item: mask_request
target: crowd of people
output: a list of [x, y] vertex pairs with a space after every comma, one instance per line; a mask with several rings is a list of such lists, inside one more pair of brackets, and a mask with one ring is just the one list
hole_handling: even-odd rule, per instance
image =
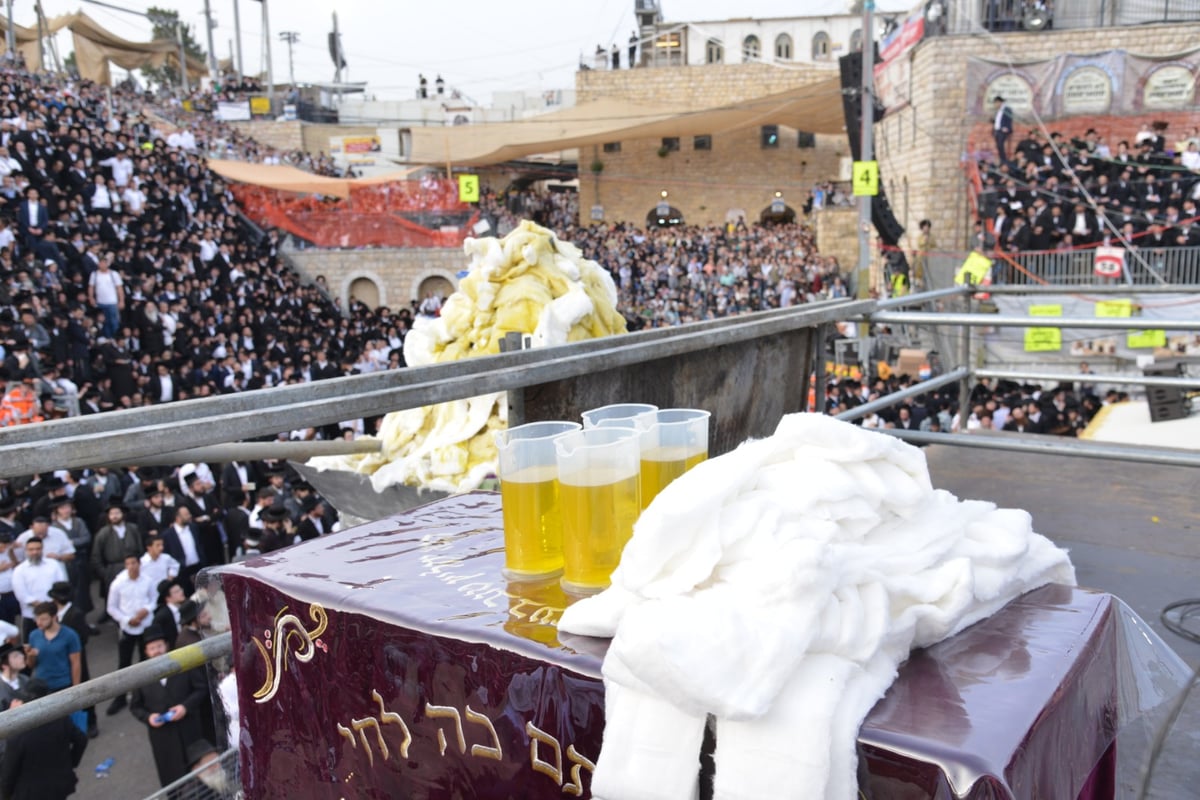
[[[337, 170], [327, 156], [274, 150], [176, 103], [147, 109], [142, 95], [10, 69], [0, 71], [0, 425], [14, 425], [404, 367], [402, 342], [420, 308], [340, 307], [320, 280], [307, 285], [280, 258], [280, 235], [246, 224], [226, 183], [205, 166], [206, 157], [236, 158], [333, 174]], [[0, 623], [0, 678], [0, 702], [18, 702], [77, 683], [105, 670], [86, 659], [89, 638], [116, 636], [119, 667], [204, 635], [209, 624], [195, 578], [202, 567], [259, 554], [331, 531], [337, 513], [283, 463], [234, 463], [223, 465], [189, 464], [167, 469], [66, 470], [0, 482]], [[480, 208], [501, 236], [526, 217], [553, 228], [612, 273], [630, 330], [670, 326], [848, 295], [838, 260], [820, 254], [810, 228], [803, 224], [641, 227], [623, 223], [581, 225], [576, 192], [485, 192]], [[991, 427], [1072, 436], [1102, 402], [1083, 385], [1041, 392], [1034, 387], [983, 383], [963, 414], [949, 394], [935, 392], [864, 420], [862, 424], [952, 431]], [[205, 718], [194, 677], [112, 703], [109, 714], [128, 708], [146, 725], [163, 785], [196, 764], [195, 751], [219, 742]], [[903, 387], [896, 377], [831, 385], [826, 411], [833, 413]], [[997, 166], [992, 181], [1017, 172], [1058, 197], [1056, 169], [1018, 156]], [[281, 433], [289, 439], [341, 438], [374, 431], [375, 419]], [[995, 214], [1026, 216], [1046, 203], [1004, 200], [997, 191]], [[818, 186], [811, 207], [841, 202], [835, 186]], [[86, 736], [100, 735], [94, 708], [75, 725]], [[1186, 212], [1190, 200], [1163, 189]]]
[[[1128, 394], [1112, 389], [1101, 392], [1094, 382], [1089, 381], [1090, 368], [1085, 361], [1080, 367], [1080, 381], [1056, 384], [1048, 388], [1041, 385], [985, 378], [972, 385], [966, 408], [961, 408], [956, 388], [933, 389], [929, 393], [904, 399], [889, 408], [865, 415], [855, 422], [867, 428], [899, 428], [938, 433], [964, 433], [993, 430], [1024, 434], [1042, 434], [1075, 438], [1104, 406], [1129, 400]], [[836, 415], [914, 385], [920, 379], [913, 375], [889, 375], [871, 380], [835, 380], [827, 385], [824, 412]]]
[[1031, 128], [1014, 146], [1010, 140], [1011, 116], [1001, 97], [996, 99], [997, 113], [994, 134], [996, 151], [978, 163], [983, 190], [979, 193], [979, 210], [997, 249], [1014, 254], [1030, 251], [1067, 251], [1081, 247], [1104, 245], [1145, 248], [1200, 247], [1200, 128], [1193, 128], [1181, 137], [1169, 137], [1164, 126], [1147, 123], [1134, 136], [1111, 143], [1094, 129], [1088, 129], [1083, 137], [1069, 137], [1059, 132], [1050, 132], [1048, 140], [1038, 128]]

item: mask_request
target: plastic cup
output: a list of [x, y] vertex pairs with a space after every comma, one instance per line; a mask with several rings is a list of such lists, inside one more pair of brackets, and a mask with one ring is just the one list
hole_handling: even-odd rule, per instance
[[563, 567], [563, 532], [554, 440], [559, 436], [582, 429], [580, 423], [565, 421], [531, 423], [496, 433], [505, 545], [505, 576], [513, 580], [537, 580], [559, 575]]
[[622, 420], [633, 420], [635, 425], [642, 429], [649, 427], [653, 413], [657, 411], [658, 407], [650, 404], [634, 403], [608, 405], [586, 411], [582, 415], [584, 428], [588, 429], [613, 425], [623, 426]]
[[563, 588], [572, 593], [591, 593], [609, 587], [611, 574], [618, 564], [624, 547], [632, 534], [633, 526], [641, 511], [639, 478], [640, 452], [637, 430], [601, 426], [566, 434], [555, 439], [563, 530]]
[[665, 409], [654, 412], [650, 426], [639, 433], [640, 457], [640, 484], [642, 508], [648, 507], [654, 498], [672, 481], [707, 458], [710, 412], [697, 409]]

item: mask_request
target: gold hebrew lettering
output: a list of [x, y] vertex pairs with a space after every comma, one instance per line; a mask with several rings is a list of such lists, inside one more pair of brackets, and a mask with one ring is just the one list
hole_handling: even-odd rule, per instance
[[592, 761], [583, 756], [575, 749], [572, 743], [567, 750], [567, 756], [574, 764], [570, 772], [572, 783], [564, 786], [563, 791], [568, 794], [579, 796], [582, 794], [583, 788], [581, 778], [581, 770], [585, 768], [594, 773], [595, 765]]
[[488, 746], [477, 744], [471, 746], [471, 755], [501, 761], [503, 757], [502, 749], [495, 729], [490, 719], [486, 715], [473, 711], [468, 704], [465, 709], [467, 721], [484, 726], [487, 730], [494, 746]]
[[339, 734], [348, 740], [352, 748], [356, 748], [357, 744], [352, 731], [339, 723], [336, 726]]
[[[427, 716], [431, 718], [452, 718], [455, 724], [458, 746], [461, 754], [466, 752], [466, 744], [459, 711], [455, 708], [447, 706], [436, 706], [427, 702], [426, 707]], [[447, 745], [446, 738], [443, 730], [439, 725], [438, 732], [438, 742], [441, 755], [444, 755]]]
[[352, 719], [351, 722], [354, 730], [358, 732], [368, 757], [369, 766], [373, 766], [373, 754], [365, 733], [365, 729], [369, 727], [373, 727], [375, 732], [380, 750], [385, 762], [389, 756], [389, 751], [383, 737], [378, 720], [373, 717], [368, 717], [363, 719]]
[[400, 746], [400, 754], [402, 758], [407, 758], [409, 749], [412, 739], [411, 734], [407, 726], [399, 714], [385, 710], [383, 699], [377, 690], [372, 690], [372, 698], [378, 703], [380, 711], [379, 718], [383, 724], [392, 724], [399, 725], [404, 735], [404, 739]]
[[[562, 768], [562, 755], [561, 746], [557, 739], [538, 728], [531, 722], [527, 722], [526, 731], [530, 738], [530, 756], [532, 768], [536, 771], [550, 776], [561, 787], [563, 777]], [[553, 764], [543, 760], [539, 756], [539, 742], [553, 747], [555, 755], [555, 760]]]

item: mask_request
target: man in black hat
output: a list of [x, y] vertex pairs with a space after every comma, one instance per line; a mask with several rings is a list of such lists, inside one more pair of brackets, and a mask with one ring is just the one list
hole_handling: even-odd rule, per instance
[[228, 795], [230, 787], [229, 780], [220, 759], [220, 755], [206, 737], [192, 743], [188, 748], [187, 757], [191, 772], [196, 773], [196, 779], [200, 785], [195, 787], [190, 787], [196, 800], [218, 800]]
[[174, 518], [174, 508], [166, 506], [166, 495], [161, 481], [156, 480], [153, 485], [146, 490], [143, 506], [135, 518], [139, 528], [145, 537], [160, 536], [163, 530], [170, 526]]
[[[199, 712], [208, 694], [203, 669], [191, 669], [148, 684], [134, 691], [130, 712], [146, 725], [161, 785], [166, 786], [187, 774], [191, 765], [187, 757], [188, 746], [202, 737]], [[167, 653], [167, 643], [161, 629], [151, 625], [143, 634], [145, 657], [153, 658]]]
[[303, 515], [299, 524], [295, 530], [301, 541], [305, 541], [317, 538], [327, 531], [324, 519], [325, 506], [322, 500], [314, 495], [309, 495], [301, 501]]
[[4, 643], [0, 648], [0, 711], [7, 710], [11, 702], [26, 686], [29, 681], [29, 677], [26, 673], [27, 661], [24, 649], [18, 645]]
[[[58, 609], [57, 617], [61, 625], [74, 631], [80, 640], [81, 681], [85, 682], [91, 679], [88, 659], [87, 646], [93, 628], [88, 624], [85, 612], [73, 604], [74, 587], [69, 582], [57, 582], [50, 588], [50, 597]], [[94, 705], [86, 708], [89, 738], [96, 738], [98, 734], [97, 718]]]
[[267, 553], [293, 544], [294, 532], [288, 512], [282, 503], [275, 503], [262, 512], [260, 516], [263, 531], [260, 543], [261, 553]]
[[1007, 142], [1013, 131], [1013, 114], [1002, 96], [997, 95], [993, 99], [994, 109], [993, 136], [997, 151], [997, 155], [999, 163], [1008, 162]]
[[[142, 534], [137, 525], [127, 521], [125, 516], [126, 508], [120, 500], [116, 499], [109, 502], [107, 513], [107, 523], [97, 533], [93, 541], [91, 557], [93, 572], [100, 580], [101, 597], [108, 598], [110, 583], [124, 570], [126, 557], [130, 555], [141, 557], [145, 548]], [[106, 612], [99, 621], [108, 619]]]
[[[67, 717], [63, 717], [11, 737], [7, 740], [0, 775], [0, 795], [13, 800], [63, 800], [75, 792], [77, 780], [74, 770], [80, 762], [87, 745], [87, 736]], [[34, 678], [13, 701], [14, 705], [31, 702], [47, 695], [50, 691], [43, 681]]]

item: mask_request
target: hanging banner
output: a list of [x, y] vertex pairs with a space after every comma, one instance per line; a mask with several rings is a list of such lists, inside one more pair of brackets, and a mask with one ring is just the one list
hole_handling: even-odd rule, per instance
[[1132, 331], [1127, 334], [1126, 346], [1131, 349], [1156, 348], [1161, 348], [1166, 347], [1167, 342], [1165, 330], [1160, 329], [1150, 330]]
[[976, 58], [967, 58], [967, 112], [976, 117], [987, 117], [994, 113], [993, 98], [1001, 95], [1020, 121], [1031, 121], [1035, 113], [1046, 119], [1103, 114], [1130, 114], [1191, 109], [1196, 99], [1196, 81], [1200, 71], [1200, 50], [1165, 58], [1153, 58], [1134, 55], [1122, 50], [1113, 50], [1091, 55], [1062, 55], [1053, 59], [1016, 65]]
[[1107, 278], [1120, 278], [1124, 271], [1125, 248], [1121, 247], [1097, 247], [1094, 252], [1094, 272], [1096, 276]]
[[[1062, 347], [1062, 341], [1061, 330], [1057, 328], [1039, 328], [1031, 327], [1025, 329], [1025, 352], [1037, 352], [1060, 351]], [[1029, 309], [1029, 316], [1062, 317], [1062, 306], [1057, 304], [1044, 304], [1042, 305], [1031, 305]]]

